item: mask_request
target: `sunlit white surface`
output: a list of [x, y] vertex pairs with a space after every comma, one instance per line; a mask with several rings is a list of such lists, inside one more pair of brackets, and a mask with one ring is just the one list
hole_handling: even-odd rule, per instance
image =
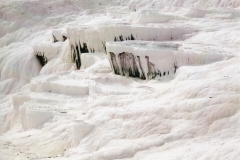
[[[208, 1], [172, 0], [143, 0], [119, 1], [101, 0], [97, 2], [93, 0], [72, 1], [60, 0], [53, 0], [19, 1], [9, 0], [0, 2], [0, 94], [0, 159], [46, 159], [50, 158], [61, 159], [103, 160], [110, 159], [228, 159], [236, 160], [240, 157], [239, 145], [240, 93], [240, 56], [240, 37], [240, 20], [239, 0]], [[105, 53], [96, 53], [82, 54], [82, 70], [77, 70], [71, 59], [71, 49], [69, 40], [62, 42], [61, 36], [66, 34], [68, 28], [77, 28], [78, 33], [81, 26], [91, 26], [92, 30], [86, 31], [85, 36], [90, 36], [89, 43], [93, 46], [97, 45], [92, 37], [107, 39], [106, 34], [119, 32], [108, 31], [103, 27], [112, 24], [120, 25], [124, 23], [132, 27], [136, 26], [143, 26], [143, 34], [147, 36], [146, 28], [191, 28], [195, 31], [184, 35], [177, 39], [185, 42], [178, 50], [191, 54], [208, 55], [207, 61], [215, 63], [201, 65], [200, 60], [197, 65], [183, 66], [178, 69], [174, 79], [166, 82], [154, 80], [145, 80], [117, 75], [113, 74], [110, 64]], [[53, 46], [52, 34], [61, 41], [56, 43], [62, 44], [53, 58], [42, 68], [35, 56], [33, 47], [48, 41]], [[210, 55], [218, 55], [222, 58], [217, 62], [211, 61], [215, 56]], [[198, 62], [196, 58], [193, 62]], [[102, 47], [99, 51], [103, 51]]]

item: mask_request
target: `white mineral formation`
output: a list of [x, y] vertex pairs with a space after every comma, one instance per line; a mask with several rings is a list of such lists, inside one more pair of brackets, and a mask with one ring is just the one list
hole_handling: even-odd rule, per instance
[[240, 130], [240, 82], [240, 0], [235, 0], [1, 0], [0, 5], [0, 160], [22, 160], [31, 159], [44, 160], [48, 159], [65, 160], [183, 160], [237, 160], [240, 156]]

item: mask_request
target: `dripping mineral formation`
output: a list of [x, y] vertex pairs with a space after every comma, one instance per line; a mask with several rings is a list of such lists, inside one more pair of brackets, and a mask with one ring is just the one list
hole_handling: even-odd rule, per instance
[[137, 77], [144, 79], [157, 79], [161, 80], [174, 78], [174, 73], [175, 75], [177, 69], [182, 66], [195, 65], [201, 65], [218, 61], [225, 59], [221, 54], [215, 54], [214, 59], [210, 60], [211, 55], [207, 54], [199, 54], [192, 52], [186, 52], [178, 49], [183, 45], [188, 45], [181, 41], [177, 42], [161, 42], [139, 41], [126, 41], [124, 42], [108, 42], [106, 45], [108, 57], [113, 71], [115, 74], [119, 74], [124, 76]]
[[76, 28], [68, 28], [67, 30], [68, 36], [70, 40], [72, 56], [72, 61], [76, 63], [77, 68], [80, 69], [81, 65], [81, 53], [86, 53], [91, 52], [89, 53], [100, 52], [106, 52], [106, 43], [109, 42], [136, 40], [155, 41], [165, 41], [182, 40], [182, 36], [188, 34], [193, 33], [197, 29], [188, 28], [184, 27], [168, 28], [161, 27], [163, 28], [146, 27], [142, 26], [134, 26], [118, 24], [113, 25], [108, 25], [100, 26], [97, 28], [93, 28], [89, 26], [80, 26]]
[[83, 160], [169, 160], [190, 159], [207, 160], [218, 159], [237, 160], [240, 156], [239, 124], [240, 114], [240, 87], [239, 83], [240, 75], [240, 28], [240, 0], [234, 0], [1, 0], [0, 5], [0, 159], [7, 160], [17, 159], [22, 160], [30, 159]]

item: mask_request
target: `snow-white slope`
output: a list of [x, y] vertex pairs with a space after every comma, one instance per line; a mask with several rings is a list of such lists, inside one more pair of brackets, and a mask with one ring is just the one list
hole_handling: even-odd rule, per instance
[[[207, 1], [203, 0], [196, 1], [190, 0], [114, 0], [81, 0], [77, 1], [61, 0], [9, 0], [0, 2], [0, 131], [0, 159], [79, 159], [83, 160], [140, 159], [229, 159], [233, 160], [240, 159], [239, 143], [240, 95], [240, 45], [240, 13], [238, 0]], [[165, 56], [157, 56], [151, 59], [158, 50], [154, 44], [167, 44], [182, 44], [177, 47], [177, 51], [186, 55], [190, 55], [191, 62], [187, 63], [185, 58], [176, 56], [177, 61], [183, 62], [168, 81], [156, 80], [145, 80], [114, 74], [101, 40], [110, 45], [109, 49], [117, 54], [130, 51], [134, 54], [145, 54], [158, 66], [167, 68], [172, 61]], [[77, 67], [73, 59], [73, 42], [77, 42], [75, 48], [85, 40], [88, 46], [98, 48], [95, 53], [78, 53], [81, 59], [81, 69], [77, 71]], [[138, 42], [112, 42], [117, 34], [126, 35], [133, 32], [144, 41]], [[48, 58], [47, 64], [42, 67], [34, 53], [45, 53]], [[183, 34], [178, 29], [168, 33], [169, 28], [190, 28], [191, 32]], [[152, 35], [165, 35], [155, 40]], [[158, 54], [165, 54], [161, 48]], [[91, 28], [81, 32], [84, 27]], [[162, 42], [143, 42], [148, 40]], [[179, 35], [172, 39], [170, 35]], [[70, 39], [65, 40], [63, 36]], [[157, 64], [160, 59], [162, 63]]]

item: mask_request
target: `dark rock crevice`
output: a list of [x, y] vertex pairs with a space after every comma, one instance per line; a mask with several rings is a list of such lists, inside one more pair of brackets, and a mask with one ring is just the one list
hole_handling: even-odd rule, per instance
[[37, 53], [36, 56], [41, 65], [44, 66], [48, 61], [48, 59], [44, 56], [44, 52], [43, 54], [41, 53]]
[[75, 60], [77, 69], [80, 69], [81, 65], [80, 53], [79, 50], [78, 46], [76, 46], [76, 59]]
[[78, 69], [80, 69], [81, 65], [80, 53], [79, 50], [78, 46], [74, 47], [75, 46], [71, 46], [72, 54], [72, 61], [76, 63], [77, 70]]
[[63, 41], [64, 41], [68, 38], [66, 36], [63, 36]]
[[87, 43], [83, 43], [83, 46], [81, 46], [80, 42], [79, 44], [81, 53], [89, 53], [88, 46], [87, 48]]
[[177, 63], [178, 62], [174, 62], [174, 73], [175, 75], [178, 68]]
[[53, 41], [54, 43], [58, 42], [58, 41], [54, 35], [52, 35], [53, 37]]

